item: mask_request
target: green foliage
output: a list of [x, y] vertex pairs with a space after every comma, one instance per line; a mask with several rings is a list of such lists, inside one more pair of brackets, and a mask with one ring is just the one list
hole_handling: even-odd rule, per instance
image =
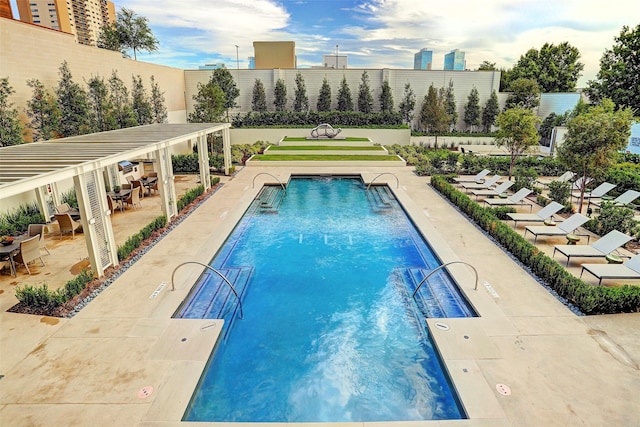
[[499, 219], [490, 208], [484, 208], [463, 193], [457, 190], [442, 176], [432, 176], [431, 185], [445, 197], [449, 199], [481, 228], [489, 234], [505, 249], [530, 269], [532, 273], [548, 284], [559, 295], [576, 305], [584, 314], [609, 314], [640, 311], [640, 287], [625, 285], [621, 287], [612, 288], [600, 286], [592, 286], [575, 277], [557, 262], [545, 254], [516, 231]]
[[453, 81], [451, 78], [448, 85], [445, 90], [443, 99], [446, 113], [449, 119], [448, 123], [449, 127], [449, 132], [455, 129], [457, 124], [458, 116], [456, 104], [454, 90]]
[[134, 235], [129, 237], [125, 243], [117, 248], [118, 260], [121, 261], [125, 260], [132, 252], [140, 246], [143, 241], [151, 236], [153, 232], [161, 229], [165, 227], [167, 223], [167, 218], [163, 216], [158, 217], [146, 226], [139, 232]]
[[224, 102], [223, 106], [227, 113], [227, 120], [228, 118], [228, 109], [237, 107], [236, 99], [239, 97], [240, 93], [232, 76], [228, 69], [223, 66], [214, 70], [210, 78], [210, 83], [218, 87], [224, 95]]
[[619, 195], [629, 190], [633, 190], [640, 191], [640, 164], [623, 163], [614, 165], [604, 171], [601, 180], [603, 182], [607, 182], [617, 185], [610, 193], [612, 195]]
[[53, 139], [60, 137], [60, 126], [61, 114], [55, 98], [44, 86], [38, 79], [29, 79], [26, 84], [33, 90], [31, 99], [27, 101], [27, 106], [26, 113], [30, 120], [28, 126], [32, 132], [32, 137], [33, 141], [37, 141]]
[[380, 111], [386, 113], [393, 113], [394, 103], [392, 91], [388, 79], [385, 79], [382, 84], [381, 90], [379, 95]]
[[66, 283], [63, 288], [60, 288], [54, 291], [49, 290], [48, 286], [45, 282], [40, 286], [25, 285], [16, 287], [15, 295], [19, 302], [26, 306], [45, 310], [48, 309], [53, 309], [65, 303], [80, 293], [93, 279], [93, 275], [90, 269], [85, 269], [78, 275]]
[[0, 78], [0, 147], [22, 144], [24, 142], [22, 136], [24, 132], [21, 121], [19, 119], [19, 113], [17, 109], [13, 107], [13, 103], [9, 101], [9, 96], [16, 92], [9, 83], [9, 78]]
[[345, 74], [342, 79], [340, 88], [338, 92], [337, 99], [337, 110], [342, 112], [353, 111], [353, 102], [350, 89], [347, 83]]
[[294, 101], [293, 108], [295, 112], [301, 112], [309, 110], [309, 102], [308, 97], [306, 91], [306, 87], [304, 79], [301, 73], [297, 72], [295, 81], [296, 81], [295, 97]]
[[211, 79], [205, 84], [197, 83], [198, 93], [192, 96], [194, 103], [194, 111], [189, 114], [189, 122], [196, 123], [214, 123], [220, 121], [225, 110], [225, 95], [221, 88]]
[[505, 111], [498, 116], [497, 122], [499, 129], [496, 139], [496, 146], [505, 146], [510, 154], [510, 159], [509, 178], [511, 178], [517, 157], [521, 156], [527, 152], [531, 147], [538, 144], [538, 134], [536, 128], [538, 119], [531, 109], [520, 107], [515, 107]]
[[114, 123], [116, 129], [126, 128], [138, 125], [136, 115], [133, 111], [129, 92], [124, 83], [119, 77], [115, 69], [108, 81], [109, 91], [109, 101], [113, 108], [109, 111], [113, 116], [108, 120]]
[[70, 207], [78, 209], [78, 203], [76, 193], [74, 188], [70, 188], [67, 192], [63, 192], [61, 195], [61, 202], [69, 204]]
[[634, 220], [634, 214], [633, 210], [627, 207], [617, 206], [610, 202], [604, 201], [601, 205], [599, 214], [596, 218], [592, 219], [584, 226], [591, 231], [601, 236], [606, 234], [613, 230], [617, 230], [623, 233], [630, 233], [637, 223]]
[[274, 103], [276, 111], [285, 111], [287, 102], [287, 92], [286, 85], [283, 79], [278, 79], [275, 86], [274, 91]]
[[527, 188], [535, 192], [540, 192], [539, 188], [534, 185], [539, 175], [537, 173], [534, 167], [528, 167], [520, 166], [514, 168], [514, 185], [510, 188], [514, 193], [523, 188]]
[[46, 221], [35, 202], [31, 204], [22, 204], [16, 208], [0, 214], [0, 235], [18, 236], [27, 232], [28, 226], [30, 224], [40, 224]]
[[491, 208], [493, 212], [493, 213], [498, 219], [503, 220], [510, 220], [510, 217], [506, 214], [510, 213], [514, 213], [517, 212], [517, 209], [511, 206], [497, 206], [499, 207], [495, 207]]
[[187, 191], [177, 202], [177, 207], [178, 211], [181, 211], [198, 197], [204, 193], [204, 186], [200, 185], [194, 188]]
[[172, 166], [174, 173], [199, 173], [199, 158], [197, 153], [190, 154], [182, 154], [172, 155]]
[[331, 109], [331, 88], [328, 82], [326, 77], [325, 77], [322, 84], [317, 101], [317, 112], [329, 112]]
[[357, 103], [358, 107], [358, 111], [365, 113], [371, 113], [373, 109], [373, 97], [371, 93], [369, 82], [369, 77], [366, 70], [364, 70], [361, 77], [361, 82], [359, 86]]
[[59, 131], [63, 137], [86, 134], [94, 131], [89, 100], [87, 93], [78, 83], [74, 82], [67, 62], [65, 60], [59, 68], [59, 73], [60, 79], [55, 92], [60, 112], [60, 124]]
[[141, 76], [132, 76], [132, 109], [135, 115], [137, 123], [140, 125], [150, 124], [154, 122], [151, 101], [144, 87]]
[[233, 128], [254, 127], [293, 127], [297, 126], [314, 127], [321, 123], [329, 123], [334, 126], [351, 127], [368, 127], [403, 128], [402, 119], [399, 113], [373, 113], [367, 114], [352, 111], [346, 112], [333, 111], [329, 112], [318, 112], [311, 111], [307, 112], [272, 112], [260, 113], [250, 112], [243, 115], [237, 114], [232, 121]]
[[152, 52], [158, 50], [158, 41], [154, 36], [148, 24], [148, 18], [137, 15], [133, 10], [122, 7], [117, 13], [117, 18], [115, 22], [105, 26], [102, 29], [97, 43], [98, 47], [118, 51], [126, 55], [126, 50], [132, 49], [134, 54], [134, 59], [137, 59], [137, 51], [143, 51]]
[[464, 121], [468, 128], [473, 132], [475, 132], [481, 123], [481, 111], [479, 103], [479, 94], [477, 88], [474, 86], [469, 94], [467, 102], [464, 108]]
[[266, 112], [267, 110], [266, 99], [266, 95], [263, 83], [262, 84], [261, 80], [256, 78], [254, 84], [252, 92], [252, 111], [259, 112]]
[[510, 83], [509, 89], [510, 93], [505, 103], [505, 110], [517, 107], [528, 109], [533, 109], [540, 105], [540, 89], [536, 79], [518, 78]]
[[553, 181], [548, 184], [549, 192], [549, 198], [554, 201], [558, 202], [564, 206], [568, 206], [571, 193], [571, 183], [567, 182]]
[[399, 105], [399, 111], [403, 121], [408, 124], [412, 123], [413, 117], [413, 111], [415, 107], [416, 102], [416, 98], [414, 93], [411, 87], [410, 83], [405, 83], [403, 98]]
[[635, 116], [640, 116], [640, 84], [637, 79], [640, 74], [640, 58], [638, 54], [640, 50], [640, 23], [634, 28], [623, 26], [619, 36], [615, 37], [615, 42], [612, 48], [605, 51], [600, 61], [600, 69], [595, 80], [588, 81], [587, 96], [593, 101], [598, 101], [604, 98], [610, 98], [618, 108], [628, 107], [632, 109]]
[[152, 117], [152, 123], [166, 123], [168, 117], [164, 94], [160, 89], [158, 83], [157, 84], [153, 75], [150, 77], [151, 83], [151, 95]]
[[88, 95], [89, 103], [94, 121], [93, 125], [97, 132], [101, 132], [116, 129], [115, 116], [113, 112], [113, 106], [110, 100], [109, 90], [103, 78], [99, 76], [92, 76], [88, 82]]
[[499, 113], [499, 104], [496, 91], [494, 90], [484, 106], [482, 113], [482, 124], [485, 132], [490, 132], [492, 127], [495, 123], [497, 117]]
[[444, 98], [444, 90], [436, 90], [432, 83], [423, 101], [420, 113], [420, 124], [423, 131], [431, 133], [440, 134], [448, 131], [449, 129], [450, 118], [447, 113]]

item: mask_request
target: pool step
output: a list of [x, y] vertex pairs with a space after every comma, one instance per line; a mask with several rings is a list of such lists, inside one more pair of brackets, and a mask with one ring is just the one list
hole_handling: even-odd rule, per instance
[[[448, 276], [443, 270], [436, 273], [423, 283], [415, 297], [416, 303], [425, 317], [432, 318], [450, 318], [473, 317], [474, 313], [468, 308], [466, 301], [457, 286]], [[420, 283], [431, 271], [430, 269], [418, 268], [408, 268], [406, 269], [401, 269], [401, 276], [408, 289], [409, 296], [413, 295], [416, 288]]]
[[261, 212], [272, 213], [277, 213], [280, 205], [284, 197], [285, 193], [281, 186], [277, 186], [265, 185], [256, 198], [259, 200], [259, 208]]
[[386, 185], [372, 185], [366, 192], [367, 197], [374, 211], [383, 211], [388, 210], [393, 208], [392, 202], [396, 199], [394, 197], [391, 193]]
[[[187, 299], [188, 303], [180, 309], [174, 317], [181, 318], [214, 319], [226, 318], [228, 324], [235, 316], [239, 309], [238, 300], [226, 282], [218, 275], [208, 270], [205, 270], [198, 281]], [[219, 269], [220, 272], [231, 282], [239, 296], [242, 299], [253, 271], [253, 267], [233, 267]]]

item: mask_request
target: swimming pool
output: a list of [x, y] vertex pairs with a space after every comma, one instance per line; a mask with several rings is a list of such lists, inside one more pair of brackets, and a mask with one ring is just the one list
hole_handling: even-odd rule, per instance
[[228, 336], [218, 345], [183, 418], [187, 421], [302, 422], [392, 421], [465, 418], [465, 414], [424, 326], [424, 317], [466, 317], [476, 315], [446, 273], [435, 274], [421, 289], [416, 302], [410, 296], [423, 277], [441, 263], [412, 224], [387, 187], [377, 186], [368, 190], [359, 178], [335, 177], [297, 177], [290, 180], [285, 193], [276, 187], [267, 187], [252, 205], [211, 263], [234, 283], [242, 297], [244, 319], [238, 319], [235, 298], [217, 276], [205, 273], [193, 288], [191, 295], [179, 309], [175, 317], [216, 318], [226, 314]]

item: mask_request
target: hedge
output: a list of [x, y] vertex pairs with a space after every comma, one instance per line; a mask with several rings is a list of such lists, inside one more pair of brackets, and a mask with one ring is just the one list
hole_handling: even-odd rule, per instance
[[601, 286], [596, 286], [586, 283], [572, 275], [560, 264], [545, 254], [509, 226], [501, 221], [490, 208], [484, 208], [449, 183], [444, 176], [436, 175], [431, 178], [431, 186], [454, 204], [480, 227], [488, 233], [501, 245], [535, 274], [560, 296], [572, 303], [586, 314], [608, 314], [632, 312], [640, 312], [640, 287], [628, 285], [612, 288]]

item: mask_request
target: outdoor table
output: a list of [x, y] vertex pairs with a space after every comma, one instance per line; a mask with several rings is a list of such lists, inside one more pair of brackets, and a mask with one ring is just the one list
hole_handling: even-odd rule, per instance
[[14, 255], [18, 253], [20, 246], [20, 242], [25, 239], [25, 236], [15, 237], [13, 243], [9, 245], [0, 244], [0, 258], [8, 257], [10, 265], [11, 273], [13, 277], [17, 277], [16, 268], [14, 260]]
[[120, 208], [121, 212], [124, 211], [124, 203], [122, 202], [128, 198], [131, 193], [132, 189], [123, 189], [118, 192], [117, 193], [113, 191], [112, 191], [108, 193], [114, 201], [118, 201], [120, 204]]
[[158, 181], [158, 177], [148, 177], [146, 178], [141, 178], [140, 181], [141, 182], [143, 186], [147, 187], [149, 197], [151, 194], [151, 187]]

